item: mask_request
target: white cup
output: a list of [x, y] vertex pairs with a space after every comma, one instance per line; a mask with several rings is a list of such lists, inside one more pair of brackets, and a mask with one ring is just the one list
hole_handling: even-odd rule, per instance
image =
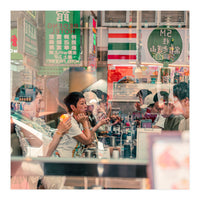
[[113, 150], [113, 153], [112, 158], [117, 159], [119, 158], [119, 150]]

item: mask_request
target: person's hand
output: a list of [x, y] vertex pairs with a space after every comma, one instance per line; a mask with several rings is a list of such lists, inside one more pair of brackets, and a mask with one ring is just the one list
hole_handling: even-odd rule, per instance
[[104, 118], [100, 120], [100, 125], [108, 124], [110, 120], [110, 118], [108, 117], [106, 118]]
[[62, 135], [63, 135], [68, 132], [68, 130], [72, 127], [71, 122], [71, 118], [70, 118], [65, 122], [60, 122], [57, 128], [58, 129], [57, 132], [61, 134]]
[[141, 104], [138, 102], [134, 105], [137, 111], [141, 111], [141, 106], [140, 108]]
[[88, 116], [83, 113], [81, 113], [77, 115], [76, 118], [77, 121], [82, 124], [86, 121], [88, 120]]

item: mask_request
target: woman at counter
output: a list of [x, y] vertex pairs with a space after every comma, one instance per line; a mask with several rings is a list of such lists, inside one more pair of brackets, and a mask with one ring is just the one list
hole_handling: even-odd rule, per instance
[[57, 146], [56, 151], [57, 151], [60, 157], [66, 157], [70, 158], [75, 157], [81, 157], [82, 154], [84, 149], [84, 145], [88, 145], [92, 143], [94, 140], [94, 136], [95, 132], [98, 128], [104, 124], [108, 123], [109, 119], [110, 118], [107, 118], [103, 119], [92, 128], [89, 122], [88, 117], [86, 114], [87, 108], [87, 106], [85, 98], [82, 93], [78, 92], [72, 92], [64, 99], [64, 103], [67, 107], [71, 117], [71, 127], [68, 132], [68, 134], [63, 135], [60, 140], [59, 144], [57, 145], [58, 141], [58, 138], [53, 138], [52, 144], [51, 144], [47, 153], [47, 156], [50, 156], [54, 150], [55, 146]]
[[[71, 122], [71, 126], [67, 134], [61, 135], [63, 134], [57, 135], [55, 136], [49, 146], [48, 153], [47, 151], [47, 156], [51, 156], [55, 149], [56, 149], [57, 154], [61, 157], [65, 157], [69, 158], [76, 157], [81, 157], [82, 154], [85, 146], [83, 145], [88, 145], [92, 143], [94, 139], [94, 132], [102, 125], [108, 122], [110, 118], [103, 119], [94, 127], [92, 129], [88, 119], [88, 116], [86, 115], [87, 107], [86, 101], [82, 93], [78, 92], [72, 92], [64, 99], [64, 103], [67, 107], [70, 114]], [[57, 177], [51, 176], [49, 177], [45, 176], [42, 180], [42, 185], [47, 189], [55, 189], [62, 188], [65, 182], [66, 177], [62, 176], [55, 176]]]

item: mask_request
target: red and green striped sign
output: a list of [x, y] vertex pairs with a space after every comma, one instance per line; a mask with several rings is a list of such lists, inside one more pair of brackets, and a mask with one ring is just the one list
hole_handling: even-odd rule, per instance
[[135, 29], [121, 28], [117, 28], [119, 29], [109, 29], [108, 34], [108, 64], [128, 64], [131, 62], [135, 62], [136, 60], [136, 37], [137, 37]]

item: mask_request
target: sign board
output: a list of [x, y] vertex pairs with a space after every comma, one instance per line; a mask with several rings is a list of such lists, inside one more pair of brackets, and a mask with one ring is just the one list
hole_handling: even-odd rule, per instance
[[112, 28], [108, 29], [108, 61], [107, 59], [108, 64], [113, 64], [120, 65], [118, 64], [127, 65], [131, 63], [136, 62], [137, 54], [137, 36], [136, 29], [128, 28]]
[[36, 11], [30, 11], [30, 10], [26, 12], [34, 19], [36, 18]]
[[35, 58], [38, 54], [37, 39], [37, 30], [36, 25], [35, 27], [32, 23], [28, 22], [25, 18], [24, 27], [25, 25], [24, 31], [25, 37], [24, 35], [25, 40], [24, 45], [24, 53], [31, 56], [35, 56]]
[[148, 39], [148, 50], [153, 59], [160, 63], [167, 63], [169, 64], [174, 62], [178, 59], [181, 54], [182, 50], [182, 39], [179, 33], [176, 29], [172, 28], [160, 27], [155, 29], [151, 32], [151, 33]]
[[93, 16], [90, 16], [89, 19], [89, 54], [91, 55], [95, 55], [96, 51], [96, 23], [97, 23]]
[[80, 27], [80, 11], [46, 11], [45, 14], [45, 63], [46, 65], [51, 64], [55, 65], [72, 64], [80, 64], [80, 32], [81, 34]]
[[11, 29], [11, 41], [10, 39], [11, 43], [10, 51], [11, 55], [11, 60], [23, 60], [23, 55], [19, 53], [18, 52], [18, 48], [17, 50], [18, 44], [18, 39], [17, 32], [17, 28], [13, 29]]

